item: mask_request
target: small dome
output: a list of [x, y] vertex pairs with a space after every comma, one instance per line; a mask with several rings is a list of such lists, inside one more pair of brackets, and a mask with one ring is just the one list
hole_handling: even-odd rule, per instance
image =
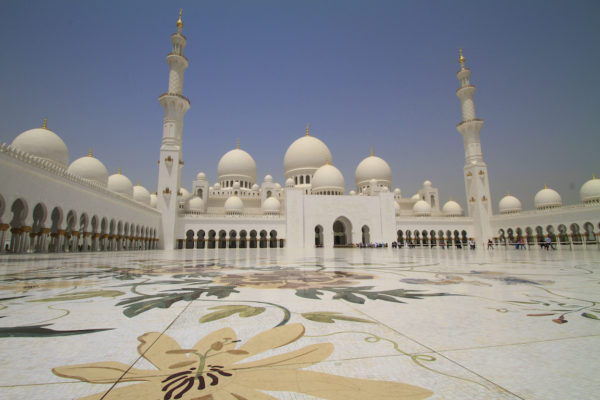
[[394, 195], [400, 197], [401, 197], [401, 189], [399, 188], [395, 188], [394, 191]]
[[243, 201], [237, 196], [234, 195], [229, 197], [226, 201], [224, 205], [225, 211], [227, 214], [234, 215], [238, 215], [242, 214], [243, 210]]
[[400, 204], [396, 201], [394, 201], [394, 205], [395, 213], [396, 216], [400, 215], [401, 209]]
[[419, 194], [418, 193], [414, 194], [411, 198], [411, 200], [421, 200], [421, 198]]
[[267, 174], [264, 178], [264, 182], [270, 183], [273, 182], [273, 177], [269, 174]]
[[380, 190], [385, 193], [389, 192], [389, 188], [386, 186], [385, 186]]
[[158, 197], [156, 193], [152, 193], [150, 196], [150, 205], [155, 208], [157, 208], [158, 204]]
[[428, 188], [432, 186], [432, 182], [428, 180], [426, 180], [425, 182], [424, 180], [423, 187]]
[[536, 209], [542, 209], [558, 207], [562, 206], [562, 200], [560, 195], [556, 191], [545, 186], [544, 189], [541, 190], [535, 195], [534, 202]]
[[207, 180], [206, 179], [206, 174], [203, 172], [199, 172], [196, 177], [196, 180], [203, 181]]
[[315, 137], [306, 135], [293, 142], [288, 148], [284, 157], [284, 170], [286, 178], [292, 176], [296, 170], [300, 170], [309, 169], [316, 170], [327, 162], [332, 162], [332, 156], [330, 150], [322, 141]]
[[294, 181], [292, 178], [288, 178], [285, 183], [287, 188], [291, 188], [295, 186]]
[[239, 181], [235, 181], [233, 184], [233, 187], [231, 187], [235, 190], [239, 190], [241, 186]]
[[519, 199], [507, 193], [507, 195], [502, 198], [499, 203], [499, 211], [501, 214], [516, 213], [522, 211], [522, 205]]
[[133, 186], [131, 182], [125, 175], [121, 174], [120, 168], [118, 174], [109, 175], [107, 186], [108, 189], [114, 192], [122, 194], [128, 197], [133, 197]]
[[342, 174], [334, 165], [326, 164], [317, 169], [315, 173], [312, 182], [312, 187], [313, 193], [320, 193], [327, 191], [341, 192], [341, 194], [345, 191], [345, 182]]
[[356, 191], [352, 190], [349, 192], [349, 195], [354, 196], [356, 195]]
[[188, 209], [194, 211], [203, 211], [204, 207], [204, 203], [202, 199], [198, 196], [194, 196], [189, 200], [188, 205]]
[[275, 185], [274, 185], [276, 189], [281, 189], [281, 185], [279, 183], [275, 183]]
[[355, 173], [356, 185], [358, 189], [374, 179], [379, 184], [383, 185], [389, 188], [391, 186], [392, 174], [391, 168], [386, 161], [379, 157], [371, 155], [360, 162], [356, 169]]
[[258, 191], [260, 187], [259, 186], [259, 185], [255, 183], [256, 184], [253, 184], [251, 189], [255, 191]]
[[230, 178], [238, 178], [243, 177], [250, 180], [253, 184], [256, 180], [256, 164], [253, 158], [246, 151], [236, 148], [223, 155], [218, 164], [218, 179], [220, 180]]
[[138, 185], [134, 186], [133, 189], [133, 196], [134, 200], [144, 204], [150, 205], [151, 203], [151, 196], [148, 190], [142, 186], [141, 186], [139, 182], [138, 181]]
[[593, 176], [593, 178], [582, 185], [580, 189], [580, 195], [582, 202], [587, 203], [591, 203], [600, 202], [600, 180]]
[[179, 191], [181, 194], [180, 200], [179, 201], [185, 202], [192, 198], [192, 194], [184, 188], [182, 186]]
[[23, 132], [16, 137], [11, 144], [12, 146], [39, 158], [46, 159], [54, 162], [67, 169], [69, 161], [69, 154], [67, 146], [59, 136], [47, 128], [36, 128]]
[[105, 186], [107, 185], [108, 179], [108, 172], [104, 164], [92, 155], [90, 150], [90, 155], [79, 158], [70, 164], [67, 170], [71, 174], [95, 181]]
[[265, 214], [277, 214], [279, 213], [281, 208], [281, 204], [279, 200], [274, 197], [269, 197], [263, 202], [262, 209]]
[[221, 188], [221, 186], [219, 182], [216, 182], [213, 187], [214, 187], [214, 190], [220, 190]]
[[423, 200], [420, 200], [415, 203], [413, 207], [413, 211], [416, 216], [430, 216], [431, 214], [431, 207], [427, 202]]
[[463, 210], [461, 206], [456, 202], [452, 200], [447, 201], [442, 208], [442, 213], [446, 216], [450, 217], [455, 216], [460, 216], [463, 214]]

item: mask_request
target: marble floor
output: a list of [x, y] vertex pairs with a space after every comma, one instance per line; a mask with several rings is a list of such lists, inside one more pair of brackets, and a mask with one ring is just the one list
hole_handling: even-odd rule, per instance
[[0, 399], [175, 399], [230, 400], [259, 399], [585, 399], [600, 398], [600, 249], [552, 251], [503, 249], [487, 250], [387, 249], [226, 249], [68, 254], [0, 255]]

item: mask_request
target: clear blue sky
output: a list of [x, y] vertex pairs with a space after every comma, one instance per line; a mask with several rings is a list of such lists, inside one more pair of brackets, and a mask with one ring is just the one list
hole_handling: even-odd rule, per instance
[[461, 117], [456, 78], [458, 47], [463, 47], [476, 89], [476, 114], [486, 122], [481, 133], [484, 157], [489, 169], [494, 207], [507, 190], [521, 199], [526, 208], [532, 208], [534, 194], [546, 184], [560, 192], [566, 204], [579, 202], [579, 188], [593, 173], [600, 175], [600, 1], [311, 1], [40, 1], [4, 0], [0, 2], [0, 91], [0, 142], [10, 143], [18, 133], [40, 125], [45, 116], [49, 127], [66, 141], [72, 160], [87, 154], [90, 146], [112, 174], [120, 167], [135, 184], [138, 179], [150, 190], [155, 190], [163, 111], [156, 98], [168, 88], [168, 66], [165, 61], [179, 8], [183, 7], [189, 66], [185, 76], [184, 93], [192, 102], [185, 119], [183, 185], [189, 190], [196, 174], [203, 170], [214, 183], [219, 158], [235, 146], [236, 138], [257, 162], [259, 184], [267, 172], [283, 185], [283, 157], [288, 146], [304, 133], [305, 122], [310, 122], [312, 135], [322, 139], [332, 151], [333, 161], [345, 176], [347, 191], [354, 188], [355, 166], [369, 154], [370, 147], [392, 166], [394, 185], [409, 197], [428, 179], [439, 189], [442, 202], [452, 197], [466, 207], [462, 172], [464, 157], [462, 138], [455, 128]]

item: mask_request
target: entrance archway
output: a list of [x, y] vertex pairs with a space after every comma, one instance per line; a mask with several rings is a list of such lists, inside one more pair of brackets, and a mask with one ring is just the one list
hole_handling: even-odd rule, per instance
[[365, 245], [369, 244], [370, 242], [370, 230], [368, 226], [366, 225], [364, 225], [361, 230], [362, 230], [362, 244]]
[[334, 247], [339, 246], [345, 246], [350, 243], [352, 243], [352, 227], [351, 223], [347, 218], [343, 217], [339, 217], [333, 224]]

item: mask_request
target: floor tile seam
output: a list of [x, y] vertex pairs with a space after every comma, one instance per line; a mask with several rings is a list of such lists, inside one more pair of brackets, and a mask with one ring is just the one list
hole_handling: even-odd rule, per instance
[[379, 324], [386, 327], [391, 330], [413, 342], [421, 346], [430, 350], [432, 354], [435, 354], [443, 358], [465, 370], [480, 378], [503, 391], [512, 395], [519, 399], [524, 400], [524, 398], [498, 384], [492, 380], [470, 369], [465, 366], [441, 353], [438, 352], [434, 349], [401, 332], [396, 329], [361, 311], [352, 306], [349, 306], [353, 309], [363, 315], [373, 319]]
[[181, 316], [188, 308], [192, 302], [188, 302], [188, 303], [177, 315], [167, 326], [154, 341], [146, 350], [146, 351], [138, 356], [129, 367], [111, 386], [102, 396], [99, 400], [105, 399], [108, 394], [115, 388], [117, 384], [121, 383], [124, 376], [126, 376], [136, 363], [140, 361], [144, 356], [166, 332]]
[[510, 343], [493, 345], [468, 347], [453, 349], [443, 349], [435, 351], [438, 353], [444, 352], [444, 353], [448, 352], [463, 351], [483, 349], [514, 346], [542, 343], [559, 341], [572, 340], [587, 338], [600, 337], [600, 334], [592, 334], [594, 335], [572, 336], [574, 337], [558, 338], [550, 339], [538, 340], [523, 342]]
[[53, 385], [74, 384], [79, 384], [84, 383], [86, 382], [78, 381], [67, 381], [65, 382], [52, 382], [32, 383], [26, 384], [4, 385], [0, 385], [0, 389], [5, 388], [13, 388], [25, 387], [44, 386]]

